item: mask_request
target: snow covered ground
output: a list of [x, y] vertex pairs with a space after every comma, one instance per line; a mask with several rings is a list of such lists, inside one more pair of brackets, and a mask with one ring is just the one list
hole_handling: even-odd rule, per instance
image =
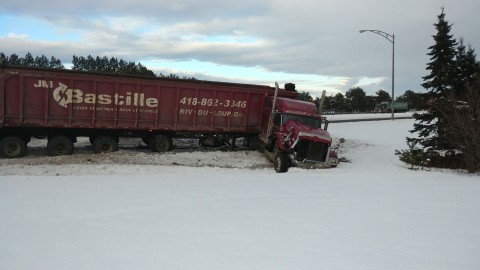
[[404, 120], [346, 123], [332, 123], [328, 129], [336, 139], [343, 137], [347, 140], [340, 153], [350, 163], [341, 163], [336, 169], [318, 170], [291, 169], [286, 174], [277, 174], [263, 156], [256, 152], [241, 150], [232, 153], [226, 149], [216, 151], [186, 146], [187, 142], [177, 141], [177, 150], [165, 154], [151, 153], [137, 141], [122, 141], [120, 152], [95, 156], [86, 142], [79, 141], [73, 156], [66, 157], [46, 157], [42, 143], [34, 140], [28, 156], [14, 160], [0, 159], [0, 269], [16, 270], [135, 269], [367, 269], [423, 269], [480, 269], [480, 177], [447, 170], [411, 171], [394, 156], [394, 150], [406, 148], [405, 139], [413, 124], [413, 119]]

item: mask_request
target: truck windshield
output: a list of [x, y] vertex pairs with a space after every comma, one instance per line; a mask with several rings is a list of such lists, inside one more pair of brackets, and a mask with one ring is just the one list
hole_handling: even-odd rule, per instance
[[321, 124], [322, 124], [321, 118], [306, 116], [302, 115], [290, 114], [283, 114], [282, 117], [282, 124], [283, 124], [289, 120], [293, 120], [300, 123], [316, 128], [321, 128]]

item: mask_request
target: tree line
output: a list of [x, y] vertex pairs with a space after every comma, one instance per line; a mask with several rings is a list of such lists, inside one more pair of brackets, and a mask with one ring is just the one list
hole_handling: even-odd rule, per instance
[[[367, 95], [363, 89], [359, 87], [355, 87], [349, 89], [345, 94], [339, 93], [332, 96], [326, 96], [324, 103], [324, 111], [326, 114], [339, 113], [365, 113], [374, 112], [377, 105], [383, 102], [391, 102], [391, 96], [386, 90], [378, 90], [374, 96]], [[404, 102], [408, 104], [408, 110], [424, 110], [427, 106], [427, 95], [424, 93], [417, 93], [411, 90], [407, 90], [404, 94], [396, 98], [394, 102]], [[306, 101], [313, 102], [317, 104], [319, 103], [319, 98], [314, 99], [309, 92], [303, 91], [299, 93], [299, 99]]]
[[[72, 60], [72, 70], [83, 71], [108, 73], [129, 75], [150, 76], [165, 78], [180, 78], [180, 76], [173, 74], [165, 75], [161, 73], [157, 75], [142, 64], [111, 57], [104, 56], [102, 57], [98, 56], [94, 57], [90, 55], [86, 57], [73, 55]], [[52, 56], [50, 58], [44, 55], [33, 57], [29, 51], [24, 57], [12, 53], [9, 57], [2, 52], [0, 54], [0, 63], [3, 65], [14, 65], [32, 67], [50, 68], [65, 69], [65, 67], [60, 60]], [[187, 79], [196, 80], [192, 77], [184, 77], [181, 79]]]
[[16, 65], [20, 66], [39, 67], [52, 68], [63, 69], [65, 68], [60, 60], [54, 57], [53, 56], [49, 58], [44, 55], [40, 56], [33, 57], [29, 51], [24, 57], [21, 57], [16, 54], [11, 54], [10, 56], [6, 56], [2, 51], [0, 54], [0, 64], [5, 65]]

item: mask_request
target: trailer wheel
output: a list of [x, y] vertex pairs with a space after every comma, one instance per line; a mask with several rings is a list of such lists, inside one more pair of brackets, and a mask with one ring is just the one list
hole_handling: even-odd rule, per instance
[[50, 138], [49, 139], [47, 145], [47, 153], [51, 156], [71, 155], [73, 152], [74, 147], [72, 139], [66, 136], [60, 136], [62, 135], [58, 136], [54, 136]]
[[288, 171], [289, 165], [288, 157], [287, 157], [286, 153], [278, 151], [274, 156], [274, 168], [277, 173], [283, 173]]
[[107, 153], [111, 152], [118, 151], [118, 140], [115, 138], [111, 136], [99, 136], [94, 139], [93, 144], [94, 153]]
[[148, 147], [150, 144], [150, 138], [148, 137], [142, 137], [141, 139], [143, 143], [145, 143]]
[[155, 152], [163, 152], [170, 151], [173, 147], [173, 143], [171, 138], [165, 135], [155, 135], [150, 138], [150, 149]]
[[27, 148], [27, 143], [21, 138], [14, 136], [10, 136], [4, 138], [0, 140], [0, 156], [4, 158], [16, 158], [24, 156], [26, 152]]

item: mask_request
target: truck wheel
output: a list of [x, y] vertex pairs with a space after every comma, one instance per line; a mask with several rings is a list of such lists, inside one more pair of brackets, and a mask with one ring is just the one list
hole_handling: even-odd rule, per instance
[[69, 137], [65, 136], [54, 136], [50, 138], [49, 139], [47, 145], [47, 153], [51, 156], [69, 155], [73, 154], [73, 151], [74, 147], [73, 142]]
[[274, 168], [277, 173], [283, 173], [288, 171], [289, 165], [288, 157], [287, 157], [286, 153], [282, 152], [277, 152], [274, 156]]
[[117, 139], [111, 136], [97, 136], [93, 142], [93, 145], [94, 153], [107, 153], [111, 152], [118, 151], [118, 143]]
[[0, 156], [4, 158], [16, 158], [21, 157], [25, 155], [27, 149], [27, 145], [25, 141], [22, 139], [18, 137], [14, 136], [10, 136], [4, 138], [0, 140]]
[[173, 144], [172, 139], [165, 135], [155, 135], [150, 138], [150, 149], [155, 152], [164, 152], [169, 151], [173, 148]]

